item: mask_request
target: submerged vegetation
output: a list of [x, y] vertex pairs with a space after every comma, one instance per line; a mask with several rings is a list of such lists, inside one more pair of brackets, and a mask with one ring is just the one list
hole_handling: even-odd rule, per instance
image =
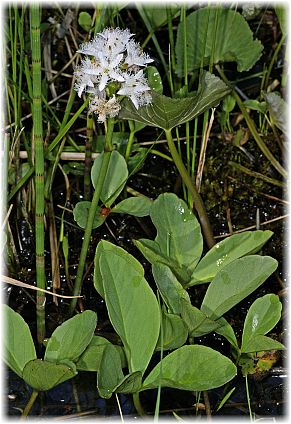
[[[286, 291], [283, 271], [286, 170], [284, 165], [286, 125], [286, 21], [284, 8], [241, 4], [211, 6], [171, 3], [162, 8], [143, 4], [117, 4], [64, 7], [55, 3], [51, 9], [38, 4], [20, 4], [8, 3], [5, 24], [6, 59], [5, 93], [6, 115], [2, 170], [4, 210], [1, 226], [5, 268], [1, 277], [4, 289], [4, 359], [9, 368], [6, 391], [9, 399], [7, 415], [36, 416], [64, 415], [73, 417], [118, 415], [122, 418], [146, 415], [153, 418], [243, 415], [252, 419], [283, 415], [285, 329], [281, 314]], [[264, 380], [267, 385], [267, 396], [261, 394]], [[274, 389], [272, 375], [280, 377]], [[73, 400], [65, 402], [68, 391]]]

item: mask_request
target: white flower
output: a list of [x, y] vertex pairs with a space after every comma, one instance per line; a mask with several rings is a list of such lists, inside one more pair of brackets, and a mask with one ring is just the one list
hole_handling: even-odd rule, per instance
[[[129, 97], [137, 109], [143, 105], [149, 104], [151, 100], [150, 87], [149, 87], [141, 69], [149, 63], [153, 61], [148, 55], [143, 52], [139, 44], [130, 38], [133, 36], [128, 29], [122, 30], [118, 28], [114, 29], [108, 28], [97, 34], [90, 42], [82, 44], [78, 52], [86, 56], [75, 70], [76, 81], [75, 86], [79, 96], [84, 92], [88, 93], [90, 97], [89, 109], [98, 115], [98, 122], [104, 122], [108, 116], [111, 117], [117, 116], [121, 107], [117, 95]], [[105, 89], [110, 84], [110, 90]], [[110, 99], [108, 94], [112, 92]]]
[[138, 43], [137, 43], [132, 40], [130, 40], [127, 46], [127, 55], [124, 61], [124, 63], [128, 65], [128, 67], [135, 66], [133, 65], [140, 66], [146, 66], [147, 63], [153, 62], [153, 58], [152, 60], [147, 54], [143, 53]]
[[122, 71], [119, 69], [119, 65], [124, 55], [119, 54], [112, 60], [104, 55], [103, 52], [99, 52], [98, 55], [99, 62], [99, 66], [97, 67], [98, 73], [101, 77], [99, 85], [99, 90], [102, 91], [106, 86], [109, 80], [121, 82], [125, 81], [122, 75]]
[[74, 74], [76, 77], [76, 81], [75, 88], [78, 93], [79, 97], [82, 95], [83, 91], [87, 92], [89, 87], [93, 89], [95, 85], [99, 80], [96, 76], [96, 70], [93, 69], [97, 67], [91, 61], [89, 58], [85, 58], [87, 59], [82, 60], [81, 65], [77, 67], [76, 68]]
[[104, 52], [107, 56], [111, 56], [113, 58], [117, 55], [123, 52], [126, 48], [130, 39], [134, 35], [130, 33], [129, 29], [121, 30], [119, 28], [111, 29], [113, 28], [108, 28], [98, 35], [104, 39], [104, 46], [105, 52]]
[[125, 82], [121, 84], [121, 89], [117, 93], [117, 94], [126, 96], [130, 98], [137, 110], [142, 105], [149, 104], [151, 100], [151, 96], [148, 92], [151, 88], [147, 85], [147, 81], [143, 74], [143, 70], [141, 70], [136, 74], [132, 74], [130, 73], [124, 74]]
[[94, 97], [90, 102], [89, 107], [89, 111], [98, 114], [98, 118], [97, 118], [99, 122], [105, 122], [108, 116], [112, 118], [118, 115], [119, 112], [121, 107], [119, 102], [116, 98], [114, 94], [109, 100], [103, 99], [98, 97]]

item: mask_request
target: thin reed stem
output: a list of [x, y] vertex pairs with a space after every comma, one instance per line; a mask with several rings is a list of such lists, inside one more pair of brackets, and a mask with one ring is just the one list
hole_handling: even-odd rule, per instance
[[[33, 140], [35, 147], [35, 188], [36, 192], [35, 209], [35, 222], [36, 244], [36, 273], [37, 287], [46, 289], [45, 265], [44, 250], [44, 159], [43, 133], [42, 120], [41, 85], [41, 53], [40, 30], [40, 16], [41, 18], [40, 6], [36, 3], [32, 3], [30, 7], [31, 44], [32, 52], [32, 77], [33, 99], [32, 111], [33, 121]], [[43, 292], [37, 292], [36, 306], [37, 314], [37, 338], [39, 343], [42, 343], [45, 336], [45, 296]]]
[[[287, 178], [288, 174], [286, 170], [283, 167], [277, 160], [270, 151], [259, 134], [257, 130], [256, 126], [254, 122], [247, 111], [240, 97], [237, 92], [233, 89], [232, 93], [244, 117], [250, 131], [258, 146], [267, 159], [268, 159], [277, 171], [285, 178]], [[226, 77], [222, 69], [217, 65], [215, 66], [223, 80], [226, 84], [230, 85], [230, 83]]]

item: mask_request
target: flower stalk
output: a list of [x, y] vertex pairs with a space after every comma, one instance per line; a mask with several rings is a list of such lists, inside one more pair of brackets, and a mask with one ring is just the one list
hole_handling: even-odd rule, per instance
[[[114, 120], [109, 118], [107, 122], [107, 129], [106, 133], [105, 142], [104, 153], [102, 163], [98, 180], [95, 189], [89, 212], [82, 245], [76, 278], [73, 291], [73, 296], [78, 296], [81, 291], [82, 280], [85, 266], [86, 259], [90, 241], [93, 225], [94, 220], [98, 206], [102, 189], [105, 179], [108, 168], [112, 150], [113, 150], [112, 142], [112, 138], [114, 125]], [[77, 299], [75, 298], [71, 300], [69, 311], [69, 315], [71, 316], [75, 310]]]

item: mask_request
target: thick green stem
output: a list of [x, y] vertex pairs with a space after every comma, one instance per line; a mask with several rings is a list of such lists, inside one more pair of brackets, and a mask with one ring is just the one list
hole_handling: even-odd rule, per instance
[[[43, 139], [42, 116], [41, 93], [41, 53], [40, 30], [40, 15], [41, 17], [40, 6], [36, 3], [32, 3], [30, 10], [31, 40], [32, 56], [32, 77], [33, 99], [32, 113], [33, 121], [33, 133], [35, 148], [35, 188], [36, 192], [35, 217], [36, 249], [36, 272], [37, 288], [46, 289], [44, 249], [44, 152]], [[42, 343], [45, 336], [45, 296], [43, 292], [38, 291], [36, 298], [37, 324], [37, 334], [38, 342]]]
[[[277, 171], [285, 178], [288, 176], [287, 171], [283, 167], [277, 160], [270, 151], [260, 136], [257, 130], [256, 126], [254, 122], [247, 111], [237, 92], [234, 89], [232, 93], [244, 117], [250, 131], [258, 146], [267, 159], [268, 159]], [[217, 64], [216, 67], [220, 75], [226, 84], [230, 85], [230, 84], [221, 68]]]
[[133, 393], [133, 401], [135, 408], [137, 412], [140, 416], [145, 416], [146, 414], [146, 413], [140, 401], [139, 395], [138, 391], [137, 393]]
[[[85, 267], [86, 258], [90, 241], [92, 230], [94, 220], [98, 206], [102, 189], [108, 168], [112, 150], [112, 138], [114, 123], [113, 119], [108, 119], [107, 129], [105, 142], [104, 153], [100, 171], [97, 183], [95, 189], [89, 212], [82, 245], [78, 267], [77, 274], [74, 286], [73, 295], [76, 296], [80, 294], [84, 269]], [[72, 315], [76, 306], [77, 298], [71, 300], [69, 311], [69, 315]]]
[[199, 217], [204, 236], [207, 244], [210, 249], [215, 243], [210, 223], [202, 200], [189, 174], [186, 169], [180, 156], [176, 148], [171, 134], [171, 130], [165, 130], [165, 132], [168, 144], [172, 157], [184, 183], [187, 187], [193, 199], [194, 205]]
[[22, 414], [22, 418], [26, 418], [29, 414], [38, 396], [39, 392], [35, 390], [34, 389], [29, 400]]

